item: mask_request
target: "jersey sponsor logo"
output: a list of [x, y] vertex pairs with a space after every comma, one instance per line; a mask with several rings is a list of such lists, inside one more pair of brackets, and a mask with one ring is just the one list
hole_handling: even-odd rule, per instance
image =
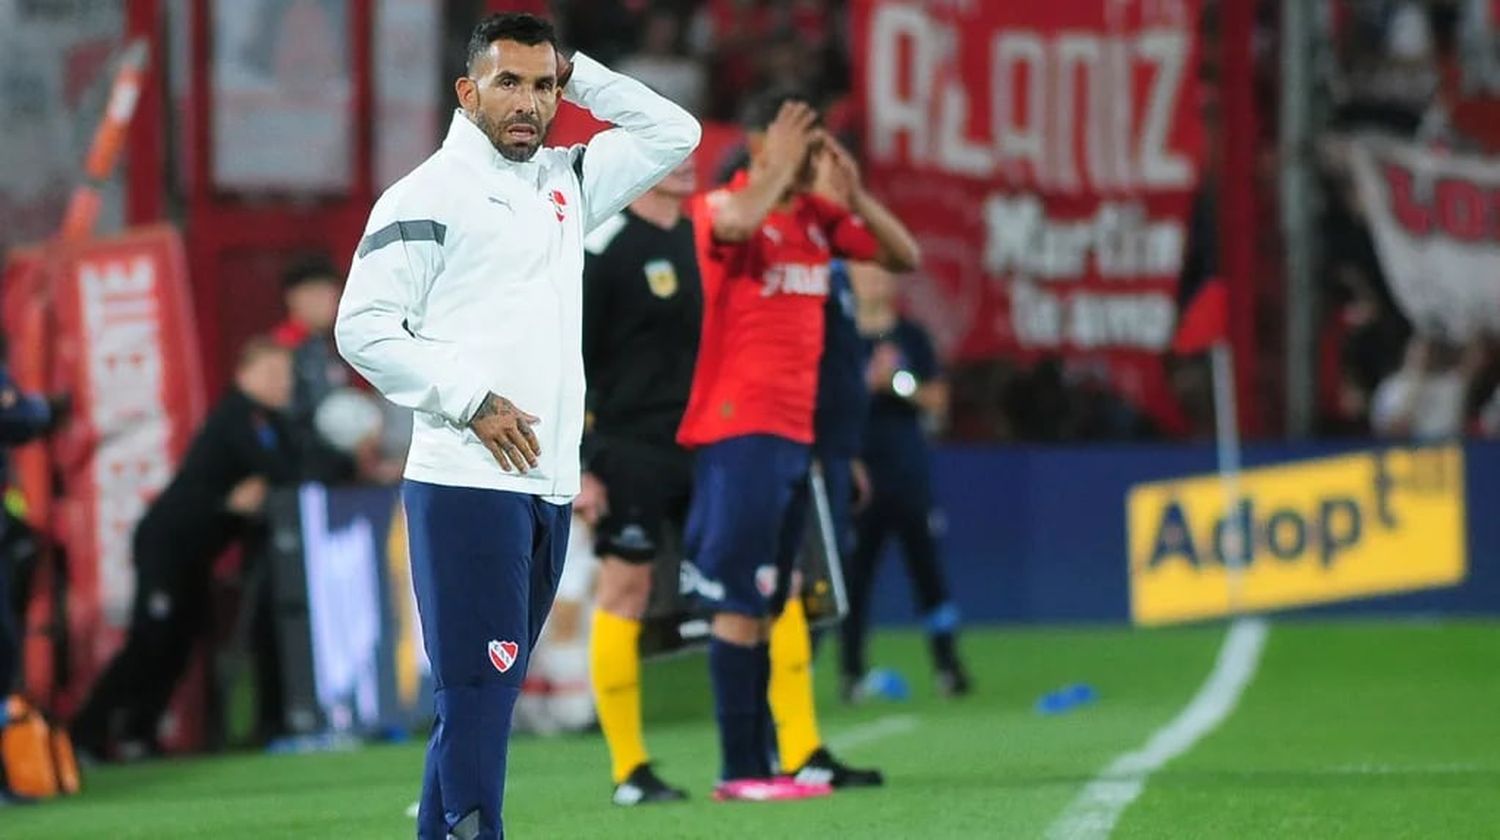
[[566, 217], [565, 212], [567, 205], [567, 201], [565, 195], [559, 190], [555, 189], [551, 191], [550, 197], [558, 222], [564, 222]]
[[505, 640], [491, 640], [488, 644], [488, 655], [491, 663], [499, 673], [506, 673], [514, 664], [518, 656], [519, 649], [517, 642]]
[[679, 279], [674, 265], [669, 260], [659, 259], [645, 263], [644, 271], [650, 291], [658, 298], [666, 299], [675, 295], [679, 287]]
[[801, 295], [823, 297], [829, 293], [830, 285], [830, 268], [826, 263], [818, 265], [794, 264], [780, 264], [771, 266], [765, 273], [762, 297], [769, 297], [779, 294]]

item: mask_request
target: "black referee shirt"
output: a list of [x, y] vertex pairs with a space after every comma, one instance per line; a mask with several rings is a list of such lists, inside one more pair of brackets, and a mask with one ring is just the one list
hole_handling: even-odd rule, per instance
[[591, 234], [585, 244], [583, 350], [588, 386], [588, 407], [594, 418], [593, 433], [605, 437], [625, 437], [644, 442], [672, 445], [688, 399], [693, 376], [701, 319], [702, 293], [691, 223], [685, 216], [668, 231], [626, 210]]

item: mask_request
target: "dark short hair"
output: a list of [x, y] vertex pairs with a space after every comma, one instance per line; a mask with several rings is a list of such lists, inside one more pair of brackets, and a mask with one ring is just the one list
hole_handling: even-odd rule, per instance
[[481, 20], [473, 30], [467, 46], [466, 67], [472, 68], [476, 60], [487, 52], [492, 43], [503, 40], [513, 41], [526, 46], [534, 46], [544, 43], [551, 44], [556, 50], [558, 43], [555, 28], [549, 20], [529, 13], [506, 13], [492, 15]]
[[282, 275], [282, 290], [288, 291], [313, 282], [326, 281], [335, 285], [339, 283], [341, 275], [336, 266], [326, 257], [319, 255], [298, 258]]
[[[788, 102], [800, 101], [817, 108], [818, 104], [810, 92], [799, 88], [789, 87], [780, 87], [766, 91], [750, 99], [742, 113], [742, 125], [748, 131], [757, 132], [766, 130], [776, 118], [782, 106]], [[820, 125], [822, 117], [820, 112], [818, 119]]]

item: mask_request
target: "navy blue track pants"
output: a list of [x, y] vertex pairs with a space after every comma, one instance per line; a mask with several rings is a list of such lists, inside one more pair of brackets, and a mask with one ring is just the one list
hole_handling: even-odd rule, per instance
[[436, 717], [428, 746], [418, 822], [418, 838], [501, 838], [506, 759], [512, 715], [533, 649], [553, 601], [568, 542], [572, 506], [551, 504], [533, 496], [502, 491], [434, 485], [407, 480], [403, 486], [412, 573], [426, 652], [433, 668]]

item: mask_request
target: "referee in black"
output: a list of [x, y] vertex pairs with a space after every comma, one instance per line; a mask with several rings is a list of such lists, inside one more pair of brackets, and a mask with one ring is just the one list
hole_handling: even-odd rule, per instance
[[591, 422], [585, 436], [583, 485], [574, 511], [595, 527], [600, 573], [590, 641], [590, 671], [601, 726], [611, 753], [615, 804], [630, 805], [683, 799], [686, 793], [661, 781], [652, 770], [644, 744], [640, 708], [640, 634], [651, 591], [652, 569], [666, 528], [683, 528], [693, 483], [692, 457], [674, 441], [691, 386], [701, 324], [702, 294], [692, 226], [681, 207], [697, 186], [691, 159], [613, 219], [596, 229], [585, 242], [583, 347]]

